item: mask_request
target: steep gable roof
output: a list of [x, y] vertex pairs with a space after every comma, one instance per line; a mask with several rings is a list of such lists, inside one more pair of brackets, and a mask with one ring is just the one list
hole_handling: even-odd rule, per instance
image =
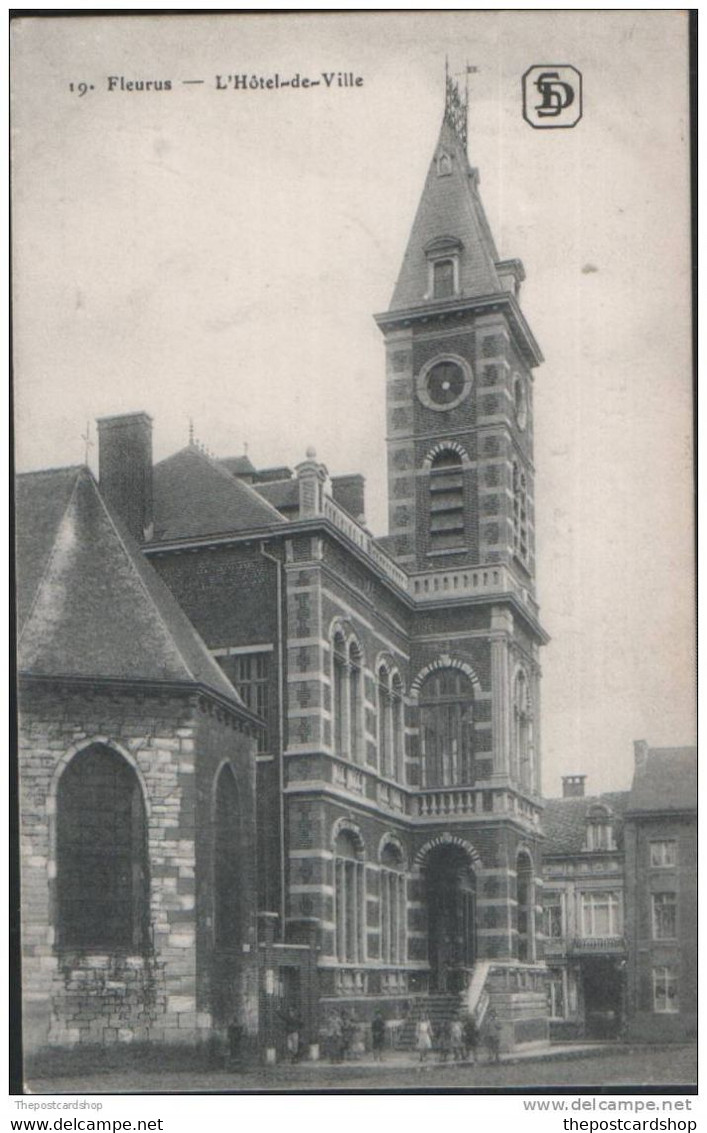
[[647, 750], [645, 761], [636, 766], [630, 796], [629, 811], [655, 812], [697, 810], [697, 752], [695, 747], [655, 748]]
[[291, 513], [299, 510], [299, 483], [296, 479], [292, 478], [287, 480], [273, 481], [255, 484], [254, 487], [258, 494], [279, 510], [285, 510]]
[[595, 806], [604, 806], [610, 811], [615, 823], [615, 834], [620, 832], [624, 815], [628, 806], [629, 791], [603, 793], [599, 795], [583, 797], [553, 798], [546, 800], [543, 818], [543, 828], [546, 836], [546, 840], [543, 851], [544, 856], [571, 855], [581, 853], [586, 844], [586, 828], [588, 812]]
[[[45, 473], [42, 478], [19, 477], [17, 519], [17, 572], [24, 613], [19, 627], [18, 666], [20, 672], [31, 675], [190, 683], [198, 684], [242, 707], [242, 701], [169, 591], [126, 531], [110, 513], [88, 468]], [[31, 561], [35, 546], [44, 550], [41, 575]]]
[[236, 532], [282, 524], [287, 520], [248, 484], [234, 476], [217, 461], [209, 457], [194, 446], [188, 446], [155, 466], [153, 482], [154, 516], [154, 540], [161, 541]]
[[[425, 249], [436, 240], [450, 238], [461, 242], [459, 287], [461, 298], [479, 297], [502, 291], [495, 265], [498, 255], [478, 191], [478, 173], [470, 168], [464, 147], [446, 119], [441, 129], [390, 306], [392, 312], [428, 303], [428, 263]], [[438, 161], [442, 155], [449, 159], [449, 173], [439, 175]]]

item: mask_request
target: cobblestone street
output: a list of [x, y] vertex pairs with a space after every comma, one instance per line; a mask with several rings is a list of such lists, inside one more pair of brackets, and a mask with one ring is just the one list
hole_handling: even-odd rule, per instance
[[608, 1086], [641, 1092], [641, 1088], [693, 1087], [698, 1073], [695, 1045], [656, 1047], [622, 1047], [611, 1044], [576, 1054], [572, 1051], [505, 1059], [499, 1064], [462, 1065], [418, 1064], [411, 1057], [405, 1060], [398, 1056], [383, 1065], [364, 1063], [336, 1066], [325, 1063], [265, 1068], [244, 1072], [219, 1071], [197, 1072], [119, 1070], [88, 1076], [68, 1076], [33, 1079], [27, 1083], [31, 1093], [78, 1093], [280, 1091], [321, 1092], [331, 1090], [461, 1090], [495, 1092], [575, 1087], [579, 1091]]

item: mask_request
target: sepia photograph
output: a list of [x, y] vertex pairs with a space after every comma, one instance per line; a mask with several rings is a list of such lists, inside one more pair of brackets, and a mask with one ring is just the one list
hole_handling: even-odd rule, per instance
[[697, 1092], [697, 895], [690, 12], [683, 10], [563, 10], [19, 14], [11, 20], [12, 363], [14, 494], [19, 1013], [13, 1030], [19, 1094], [433, 1092]]

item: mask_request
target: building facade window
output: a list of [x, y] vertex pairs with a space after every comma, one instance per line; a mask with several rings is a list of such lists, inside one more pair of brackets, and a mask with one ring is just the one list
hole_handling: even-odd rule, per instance
[[613, 824], [610, 813], [606, 807], [598, 806], [590, 810], [587, 817], [586, 840], [586, 848], [590, 851], [611, 851], [616, 849]]
[[232, 768], [226, 765], [221, 769], [216, 783], [214, 847], [214, 937], [216, 945], [221, 948], [237, 948], [241, 940], [242, 930], [240, 911], [239, 879], [242, 873], [242, 863], [239, 844], [240, 832], [238, 791]]
[[455, 293], [455, 270], [453, 260], [449, 259], [435, 261], [433, 265], [433, 298], [444, 298], [453, 296]]
[[[265, 652], [255, 652], [250, 654], [229, 656], [220, 660], [223, 668], [247, 707], [269, 724], [270, 702], [269, 688], [270, 680], [270, 654]], [[257, 744], [258, 754], [270, 751], [270, 739], [269, 728], [258, 729]]]
[[336, 755], [359, 762], [363, 762], [364, 742], [364, 667], [362, 650], [355, 639], [347, 640], [338, 629], [332, 640], [332, 689], [333, 747]]
[[404, 710], [403, 687], [401, 679], [397, 672], [389, 670], [386, 665], [381, 665], [378, 671], [377, 694], [377, 709], [379, 756], [379, 770], [382, 775], [402, 782], [404, 777]]
[[675, 839], [669, 840], [661, 840], [651, 841], [649, 845], [649, 854], [650, 866], [653, 868], [674, 868], [677, 864], [677, 843]]
[[619, 894], [615, 892], [584, 892], [581, 896], [582, 928], [582, 936], [586, 938], [603, 938], [620, 936], [622, 931], [622, 917], [621, 902]]
[[652, 934], [654, 940], [671, 940], [677, 937], [677, 901], [675, 892], [661, 892], [652, 894]]
[[516, 675], [513, 694], [513, 722], [514, 728], [513, 743], [517, 774], [521, 787], [529, 791], [533, 789], [533, 745], [532, 712], [529, 683], [524, 671], [520, 670]]
[[528, 535], [528, 512], [527, 481], [525, 473], [520, 468], [518, 463], [514, 462], [512, 475], [513, 483], [513, 546], [515, 554], [523, 561], [527, 561], [529, 548]]
[[471, 679], [460, 669], [451, 667], [436, 670], [427, 676], [421, 688], [419, 696], [420, 736], [422, 763], [422, 783], [423, 787], [471, 786], [474, 782], [473, 707], [474, 690]]
[[95, 745], [76, 755], [67, 766], [59, 782], [57, 796], [57, 941], [61, 947], [91, 950], [117, 950], [141, 952], [147, 948], [149, 925], [149, 888], [147, 858], [146, 816], [140, 783], [134, 770], [121, 755], [102, 745]]
[[430, 549], [434, 551], [462, 547], [464, 542], [464, 496], [462, 456], [451, 449], [437, 453], [431, 463], [429, 477], [430, 511]]
[[653, 967], [653, 1010], [657, 1013], [679, 1013], [678, 984], [677, 975], [674, 969], [668, 966]]
[[532, 962], [535, 958], [535, 890], [532, 860], [527, 852], [520, 852], [517, 857], [516, 870], [517, 874], [516, 883], [517, 911], [517, 947], [518, 957], [521, 962]]
[[550, 939], [560, 939], [564, 937], [564, 918], [563, 895], [558, 892], [546, 892], [543, 899], [544, 931], [545, 936]]
[[365, 960], [366, 919], [365, 868], [359, 841], [351, 831], [344, 829], [337, 834], [334, 849], [334, 878], [336, 945], [336, 958], [343, 963], [359, 963]]
[[380, 900], [381, 962], [388, 964], [400, 964], [406, 962], [406, 882], [403, 857], [399, 848], [391, 843], [387, 843], [381, 853], [380, 886]]

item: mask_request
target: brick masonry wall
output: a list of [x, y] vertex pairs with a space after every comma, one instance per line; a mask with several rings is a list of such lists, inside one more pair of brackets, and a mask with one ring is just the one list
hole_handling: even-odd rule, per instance
[[[200, 897], [197, 870], [197, 838], [209, 830], [209, 822], [196, 822], [198, 792], [205, 794], [200, 750], [210, 747], [195, 695], [155, 694], [142, 691], [88, 689], [42, 683], [20, 689], [19, 765], [25, 1049], [29, 1052], [45, 1045], [106, 1044], [117, 1041], [193, 1042], [211, 1031], [212, 1020], [205, 994], [197, 995], [198, 974], [196, 912]], [[150, 878], [150, 952], [146, 956], [81, 954], [56, 948], [56, 898], [55, 797], [60, 775], [74, 754], [97, 742], [105, 743], [132, 764], [141, 783], [147, 816], [147, 848]], [[223, 756], [254, 742], [219, 720]], [[214, 732], [209, 753], [213, 763], [217, 744]]]

